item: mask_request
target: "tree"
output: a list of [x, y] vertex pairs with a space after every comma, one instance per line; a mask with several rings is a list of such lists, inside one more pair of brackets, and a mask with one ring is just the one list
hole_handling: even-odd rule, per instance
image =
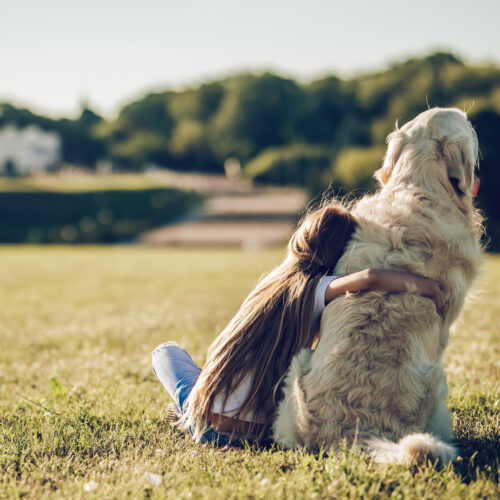
[[294, 138], [294, 132], [297, 114], [302, 107], [303, 97], [303, 90], [293, 81], [267, 73], [260, 76], [247, 76], [232, 82], [225, 95], [218, 113], [214, 120], [215, 132], [213, 136], [218, 157], [223, 159], [229, 156], [236, 156], [244, 163], [269, 146], [276, 146], [286, 144]]
[[486, 216], [486, 222], [487, 236], [490, 242], [489, 250], [500, 251], [500, 207], [497, 190], [500, 183], [500, 169], [497, 167], [500, 159], [500, 143], [498, 139], [498, 134], [500, 130], [500, 114], [492, 110], [483, 110], [473, 117], [473, 121], [478, 136], [478, 140], [480, 148], [480, 154], [479, 169], [478, 173], [481, 183], [477, 198], [478, 205], [484, 212]]

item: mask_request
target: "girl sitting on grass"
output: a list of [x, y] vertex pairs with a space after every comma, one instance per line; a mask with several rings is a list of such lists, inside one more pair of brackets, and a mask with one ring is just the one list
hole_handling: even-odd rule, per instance
[[353, 216], [339, 205], [331, 203], [307, 214], [290, 240], [285, 261], [262, 279], [246, 299], [235, 316], [210, 347], [205, 365], [202, 370], [195, 364], [187, 352], [172, 342], [160, 345], [153, 353], [153, 369], [175, 402], [168, 410], [168, 419], [189, 429], [195, 439], [202, 442], [213, 441], [222, 445], [242, 439], [262, 439], [269, 437], [275, 411], [282, 395], [280, 389], [293, 356], [304, 348], [312, 348], [316, 341], [320, 318], [326, 304], [343, 294], [377, 289], [390, 293], [404, 292], [411, 289], [434, 300], [438, 309], [442, 307], [442, 295], [437, 283], [431, 279], [399, 271], [369, 269], [342, 277], [332, 275], [333, 271], [357, 225]]

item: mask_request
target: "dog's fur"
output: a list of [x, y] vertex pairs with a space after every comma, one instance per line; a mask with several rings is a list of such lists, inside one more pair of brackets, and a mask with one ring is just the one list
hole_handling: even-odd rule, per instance
[[335, 274], [344, 275], [368, 268], [399, 269], [436, 279], [445, 291], [446, 307], [439, 315], [433, 301], [410, 290], [401, 294], [390, 294], [378, 291], [346, 295], [331, 302], [325, 310], [322, 318], [319, 342], [315, 350], [302, 350], [293, 360], [284, 385], [284, 397], [279, 406], [273, 429], [276, 440], [286, 447], [305, 446], [311, 449], [334, 446], [344, 439], [350, 444], [357, 443], [378, 461], [409, 464], [428, 456], [446, 462], [456, 458], [450, 417], [445, 402], [447, 383], [442, 364], [442, 354], [448, 340], [450, 326], [457, 319], [469, 287], [478, 272], [480, 257], [481, 216], [473, 207], [472, 195], [478, 148], [476, 135], [464, 112], [454, 109], [433, 108], [425, 112], [388, 136], [388, 147], [383, 166], [374, 174], [381, 187], [375, 195], [362, 198], [353, 210], [359, 226], [335, 269]]

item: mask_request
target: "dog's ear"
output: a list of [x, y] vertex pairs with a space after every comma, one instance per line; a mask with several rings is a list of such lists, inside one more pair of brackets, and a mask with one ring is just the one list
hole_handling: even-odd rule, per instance
[[475, 160], [475, 154], [469, 137], [458, 135], [451, 138], [445, 138], [436, 140], [438, 149], [444, 160], [446, 165], [448, 179], [458, 196], [465, 194], [471, 194], [473, 182], [473, 172]]
[[399, 130], [396, 130], [387, 137], [388, 148], [384, 160], [383, 166], [375, 172], [374, 177], [382, 186], [385, 185], [391, 176], [394, 168], [401, 154], [405, 144], [406, 135]]

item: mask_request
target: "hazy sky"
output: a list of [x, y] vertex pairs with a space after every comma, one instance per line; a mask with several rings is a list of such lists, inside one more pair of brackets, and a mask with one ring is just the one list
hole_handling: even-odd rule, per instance
[[362, 71], [383, 68], [387, 63], [426, 54], [433, 50], [451, 50], [472, 63], [500, 62], [500, 0], [349, 0], [287, 0], [253, 0], [249, 2], [234, 0], [185, 0], [174, 2], [167, 0], [0, 0], [0, 99], [31, 107], [36, 111], [57, 115], [75, 115], [83, 99], [100, 112], [111, 115], [124, 103], [148, 91], [172, 87], [178, 88], [246, 69], [255, 70], [269, 69], [285, 75], [307, 80], [330, 73], [346, 76]]

